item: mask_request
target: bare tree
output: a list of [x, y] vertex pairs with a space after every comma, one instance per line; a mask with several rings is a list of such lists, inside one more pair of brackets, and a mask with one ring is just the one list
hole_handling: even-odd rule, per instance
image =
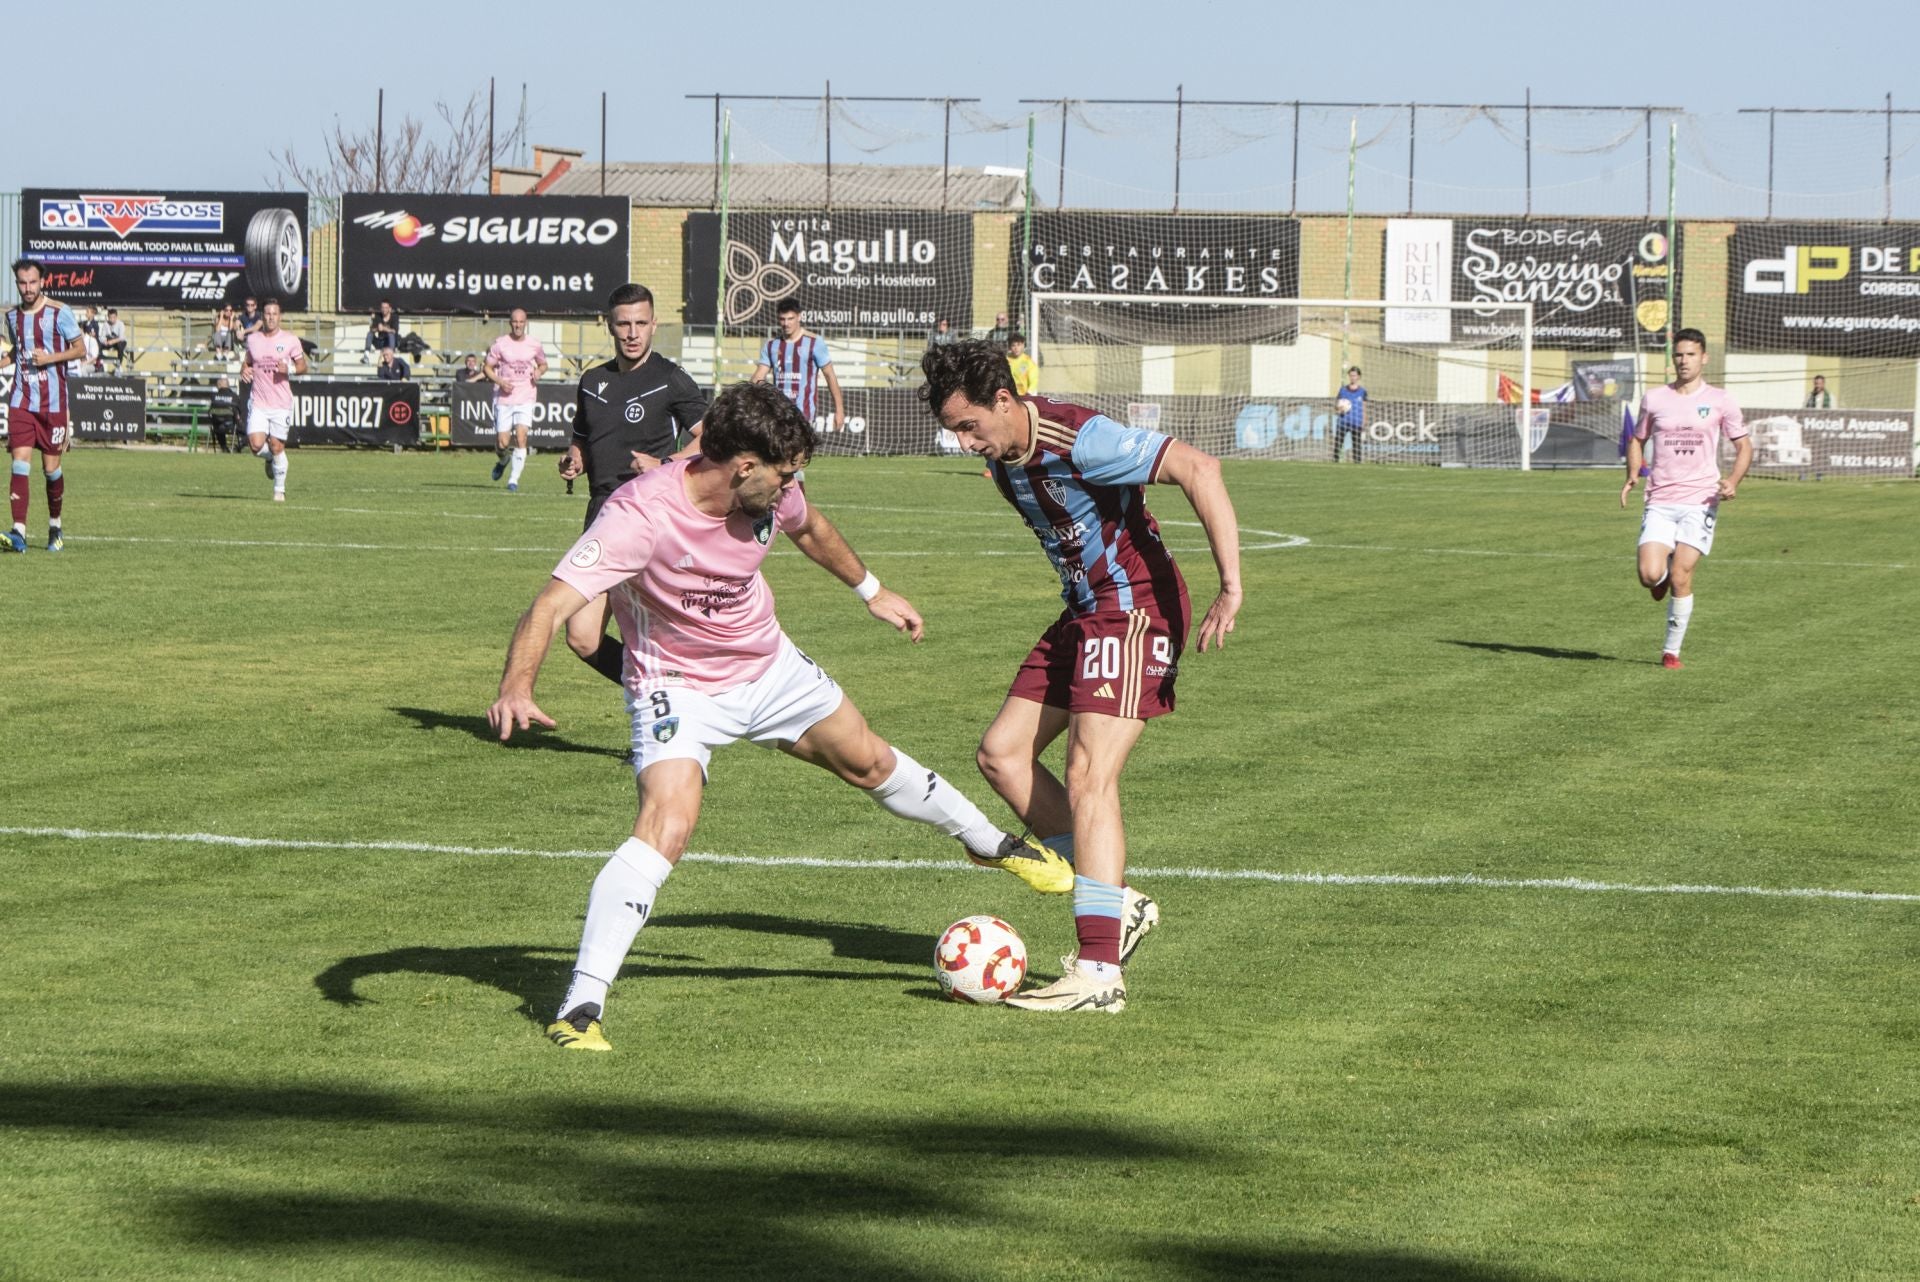
[[395, 192], [448, 193], [468, 191], [490, 179], [491, 168], [525, 140], [525, 117], [505, 122], [506, 132], [495, 138], [491, 157], [488, 153], [488, 111], [485, 91], [477, 91], [458, 109], [442, 99], [434, 104], [439, 125], [432, 129], [411, 115], [387, 124], [383, 140], [375, 123], [353, 130], [336, 118], [323, 138], [324, 155], [309, 163], [291, 144], [270, 155], [278, 171], [273, 180], [280, 189], [303, 190], [317, 197], [334, 198], [345, 192], [369, 192], [378, 189]]

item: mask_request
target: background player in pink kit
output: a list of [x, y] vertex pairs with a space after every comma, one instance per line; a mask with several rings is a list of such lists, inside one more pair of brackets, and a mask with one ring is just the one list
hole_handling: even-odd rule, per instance
[[510, 312], [509, 334], [498, 337], [490, 347], [485, 360], [486, 377], [496, 385], [494, 405], [498, 456], [491, 475], [496, 482], [511, 465], [507, 489], [516, 493], [528, 454], [528, 436], [537, 400], [536, 381], [546, 373], [548, 367], [541, 342], [528, 336], [528, 315], [522, 308]]
[[923, 623], [909, 602], [882, 587], [829, 521], [810, 506], [794, 479], [815, 446], [811, 427], [783, 395], [764, 385], [740, 385], [721, 393], [706, 413], [700, 455], [667, 463], [625, 484], [611, 496], [517, 625], [490, 721], [503, 740], [533, 722], [553, 726], [532, 698], [534, 680], [554, 633], [593, 599], [608, 593], [626, 643], [625, 682], [641, 801], [632, 836], [609, 859], [594, 882], [573, 980], [547, 1035], [564, 1049], [609, 1050], [600, 1022], [610, 984], [689, 837], [699, 814], [711, 749], [744, 739], [780, 749], [867, 791], [883, 809], [957, 837], [976, 860], [1012, 871], [1038, 888], [1065, 891], [1072, 877], [1060, 857], [1000, 830], [950, 784], [877, 736], [830, 676], [789, 641], [775, 617], [772, 593], [759, 571], [777, 529], [786, 533], [799, 551], [854, 589], [873, 616], [921, 640]]
[[[1025, 660], [979, 749], [978, 764], [994, 788], [1047, 846], [1075, 861], [1074, 910], [1078, 949], [1056, 984], [1006, 999], [1013, 1006], [1034, 1010], [1119, 1012], [1126, 1005], [1121, 966], [1159, 915], [1154, 901], [1125, 885], [1126, 848], [1118, 790], [1120, 774], [1148, 719], [1173, 711], [1175, 677], [1191, 619], [1186, 587], [1145, 505], [1145, 484], [1179, 485], [1202, 522], [1219, 572], [1221, 589], [1200, 624], [1199, 650], [1224, 643], [1241, 605], [1237, 519], [1216, 459], [1160, 433], [1126, 427], [1092, 410], [1035, 396], [1017, 396], [1003, 350], [993, 343], [970, 341], [929, 349], [922, 359], [928, 405], [965, 448], [988, 459], [995, 484], [1040, 540], [1062, 583], [1066, 608]], [[1040, 763], [1039, 757], [1064, 730], [1068, 734], [1065, 784]]]
[[[1694, 607], [1693, 574], [1697, 562], [1711, 550], [1719, 502], [1733, 498], [1752, 461], [1753, 447], [1740, 409], [1728, 392], [1705, 383], [1706, 342], [1700, 330], [1688, 328], [1677, 332], [1673, 346], [1674, 382], [1647, 391], [1627, 447], [1626, 480], [1619, 497], [1623, 508], [1643, 472], [1649, 479], [1638, 549], [1638, 577], [1656, 602], [1671, 593], [1662, 663], [1667, 669], [1681, 668], [1680, 653]], [[1718, 473], [1718, 445], [1723, 438], [1736, 444], [1736, 461], [1725, 480]], [[1650, 468], [1644, 460], [1647, 441], [1654, 443]]]
[[288, 464], [285, 447], [290, 431], [292, 405], [291, 376], [308, 372], [304, 348], [296, 336], [281, 328], [281, 304], [271, 298], [262, 306], [263, 325], [246, 335], [240, 378], [251, 385], [247, 431], [251, 450], [264, 460], [266, 473], [273, 485], [273, 501], [284, 501]]
[[63, 455], [70, 439], [68, 365], [84, 356], [85, 347], [80, 326], [71, 309], [44, 295], [45, 269], [37, 260], [22, 258], [11, 265], [20, 303], [6, 313], [6, 331], [16, 375], [8, 401], [11, 524], [0, 550], [23, 553], [27, 550], [26, 529], [30, 498], [31, 452], [41, 450], [49, 515], [47, 552], [63, 550], [62, 519], [64, 491]]

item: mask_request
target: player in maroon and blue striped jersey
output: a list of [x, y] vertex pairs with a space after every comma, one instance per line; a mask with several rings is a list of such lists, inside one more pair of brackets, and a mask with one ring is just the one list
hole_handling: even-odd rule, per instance
[[64, 548], [61, 523], [64, 486], [62, 459], [70, 439], [68, 365], [83, 356], [86, 348], [73, 310], [44, 296], [44, 266], [24, 257], [12, 265], [20, 303], [5, 313], [6, 334], [16, 372], [6, 411], [9, 437], [11, 528], [6, 531], [0, 550], [23, 553], [27, 550], [26, 527], [30, 496], [31, 452], [41, 450], [49, 515], [48, 552], [59, 552]]
[[[1219, 573], [1220, 590], [1198, 626], [1198, 650], [1224, 645], [1241, 605], [1237, 519], [1216, 459], [1157, 431], [1129, 428], [1089, 408], [1016, 393], [1004, 351], [992, 343], [968, 341], [928, 350], [922, 360], [928, 406], [963, 447], [985, 458], [999, 491], [1035, 533], [1061, 581], [1065, 610], [1023, 662], [999, 714], [983, 736], [977, 761], [994, 788], [1047, 846], [1075, 861], [1075, 926], [1079, 946], [1058, 983], [1006, 1000], [1027, 1010], [1121, 1010], [1126, 1002], [1121, 965], [1158, 918], [1155, 902], [1125, 885], [1126, 852], [1118, 789], [1119, 777], [1148, 720], [1173, 710], [1175, 677], [1191, 621], [1186, 586], [1145, 502], [1145, 485], [1172, 484], [1182, 489], [1205, 530]], [[1038, 760], [1063, 730], [1068, 733], [1065, 784]]]
[[803, 328], [800, 304], [796, 298], [786, 298], [777, 303], [776, 314], [782, 334], [764, 344], [750, 379], [756, 383], [771, 379], [777, 388], [793, 402], [810, 424], [816, 423], [818, 410], [818, 381], [824, 375], [833, 404], [833, 431], [844, 431], [846, 418], [843, 396], [827, 345], [822, 339]]

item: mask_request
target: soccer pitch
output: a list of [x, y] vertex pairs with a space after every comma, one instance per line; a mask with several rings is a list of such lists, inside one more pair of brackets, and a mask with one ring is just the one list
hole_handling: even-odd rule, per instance
[[[1920, 487], [1750, 482], [1724, 511], [1679, 673], [1659, 669], [1662, 611], [1633, 580], [1638, 510], [1619, 510], [1617, 473], [1513, 474], [1233, 463], [1247, 602], [1227, 651], [1184, 660], [1178, 714], [1149, 727], [1125, 778], [1132, 865], [1165, 914], [1129, 969], [1125, 1015], [1050, 1017], [935, 1001], [930, 948], [949, 920], [990, 911], [1021, 929], [1039, 974], [1073, 944], [1067, 901], [1036, 896], [806, 765], [746, 745], [718, 754], [700, 828], [611, 996], [612, 1056], [564, 1055], [540, 1035], [564, 986], [596, 862], [629, 831], [634, 793], [617, 693], [562, 649], [536, 692], [559, 728], [497, 745], [483, 724], [512, 624], [576, 533], [584, 498], [564, 498], [544, 456], [517, 497], [485, 482], [491, 458], [296, 451], [284, 506], [250, 457], [87, 451], [69, 460], [67, 552], [46, 556], [38, 476], [30, 555], [0, 559], [13, 668], [0, 707], [11, 784], [0, 807], [0, 1277], [1187, 1279], [1908, 1279], [1920, 1275], [1920, 1026], [1901, 987], [1920, 959], [1913, 637], [1920, 610]], [[1058, 609], [1057, 585], [1031, 536], [965, 459], [825, 459], [808, 470], [809, 495], [928, 620], [928, 641], [911, 647], [788, 546], [767, 562], [786, 630], [844, 684], [876, 729], [1004, 817], [970, 762], [1017, 662]], [[1204, 611], [1213, 567], [1177, 489], [1149, 495]]]

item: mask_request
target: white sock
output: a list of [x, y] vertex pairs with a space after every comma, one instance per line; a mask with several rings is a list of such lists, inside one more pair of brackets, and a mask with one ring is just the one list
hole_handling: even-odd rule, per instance
[[658, 892], [674, 866], [646, 842], [631, 837], [617, 849], [599, 872], [592, 889], [572, 984], [559, 1011], [563, 1015], [585, 1000], [605, 1006], [606, 992], [650, 913]]
[[1678, 656], [1693, 612], [1694, 598], [1691, 594], [1684, 597], [1676, 596], [1670, 599], [1668, 620], [1664, 652]]
[[509, 475], [509, 484], [517, 484], [525, 465], [528, 453], [528, 449], [516, 448], [511, 452], [511, 465]]
[[960, 839], [970, 852], [988, 857], [996, 854], [1004, 834], [971, 802], [934, 771], [925, 768], [895, 746], [896, 766], [887, 780], [867, 793], [884, 809], [897, 816], [936, 827], [945, 834]]
[[269, 456], [271, 452], [270, 447], [267, 443], [263, 442], [261, 446], [252, 452], [258, 457], [265, 458]]
[[273, 470], [274, 474], [273, 485], [276, 491], [285, 491], [289, 461], [286, 453], [282, 452], [273, 456]]
[[1120, 977], [1123, 968], [1116, 964], [1076, 959], [1075, 968], [1082, 976], [1102, 981]]

